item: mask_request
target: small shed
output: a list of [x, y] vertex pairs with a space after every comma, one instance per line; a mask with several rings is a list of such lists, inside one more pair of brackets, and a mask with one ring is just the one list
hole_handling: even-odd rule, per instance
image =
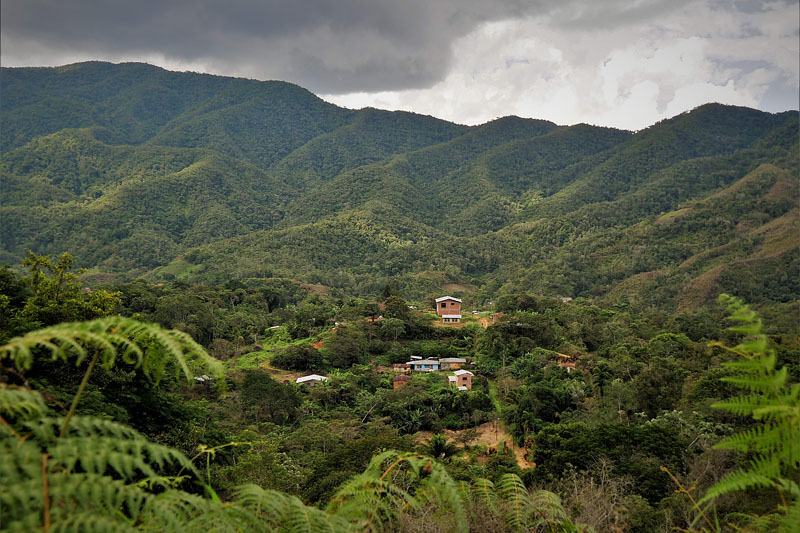
[[313, 386], [319, 383], [323, 382], [328, 381], [328, 377], [314, 374], [306, 376], [304, 376], [296, 379], [296, 383], [300, 385], [309, 386]]

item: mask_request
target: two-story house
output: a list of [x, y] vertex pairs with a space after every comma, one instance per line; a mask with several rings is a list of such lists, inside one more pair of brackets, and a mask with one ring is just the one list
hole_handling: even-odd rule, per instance
[[472, 372], [465, 370], [458, 370], [453, 373], [455, 374], [448, 376], [449, 385], [456, 386], [458, 390], [471, 390], [472, 386], [472, 379], [474, 375]]
[[462, 302], [460, 299], [449, 296], [443, 296], [445, 297], [436, 298], [435, 301], [437, 315], [440, 316], [445, 323], [456, 323], [461, 321], [461, 306]]

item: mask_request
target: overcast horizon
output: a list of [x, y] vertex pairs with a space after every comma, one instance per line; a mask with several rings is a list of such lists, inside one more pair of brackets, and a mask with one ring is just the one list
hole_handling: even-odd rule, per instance
[[42, 0], [4, 0], [0, 6], [0, 65], [5, 66], [55, 66], [88, 60], [145, 62], [171, 70], [293, 82], [338, 105], [412, 111], [464, 124], [478, 124], [509, 115], [548, 120], [561, 124], [587, 123], [636, 130], [710, 102], [745, 106], [775, 112], [800, 108], [800, 2], [792, 0], [768, 2], [725, 0], [659, 0], [591, 2], [445, 0], [392, 2], [303, 0], [290, 4], [237, 0], [226, 3], [187, 0], [126, 2], [85, 0], [62, 5]]

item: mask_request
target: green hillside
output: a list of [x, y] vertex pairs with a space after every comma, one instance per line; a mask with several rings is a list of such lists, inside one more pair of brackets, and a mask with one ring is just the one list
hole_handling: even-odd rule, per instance
[[634, 307], [692, 308], [738, 286], [772, 302], [796, 298], [797, 260], [798, 113], [773, 114], [711, 103], [636, 133], [585, 125], [561, 126], [544, 121], [508, 117], [470, 128], [414, 113], [341, 109], [294, 85], [169, 71], [147, 65], [91, 62], [56, 68], [3, 68], [0, 77], [0, 148], [0, 261], [17, 264], [29, 249], [41, 254], [68, 251], [95, 274], [109, 273], [129, 278], [205, 280], [221, 284], [230, 279], [283, 277], [327, 286], [346, 294], [369, 295], [391, 278], [419, 298], [448, 283], [470, 284], [488, 302], [496, 291], [533, 290], [549, 295], [596, 297]]

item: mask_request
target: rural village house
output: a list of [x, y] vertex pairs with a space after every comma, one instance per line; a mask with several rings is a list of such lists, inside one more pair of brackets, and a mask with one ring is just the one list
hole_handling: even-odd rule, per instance
[[454, 374], [448, 377], [448, 381], [451, 386], [456, 386], [458, 390], [471, 390], [472, 386], [472, 379], [474, 375], [472, 372], [465, 370], [458, 370], [454, 372]]
[[439, 361], [430, 359], [423, 359], [419, 360], [409, 361], [407, 364], [411, 365], [412, 371], [419, 372], [430, 372], [439, 370]]
[[462, 358], [439, 358], [440, 366], [440, 370], [457, 370], [462, 368], [465, 363], [466, 365], [466, 359]]
[[460, 299], [449, 296], [443, 296], [445, 297], [436, 298], [435, 301], [437, 315], [440, 316], [445, 323], [458, 323], [461, 319], [461, 306], [462, 302]]
[[411, 364], [407, 363], [397, 363], [392, 365], [392, 368], [394, 372], [402, 373], [405, 374], [410, 373], [412, 368]]

